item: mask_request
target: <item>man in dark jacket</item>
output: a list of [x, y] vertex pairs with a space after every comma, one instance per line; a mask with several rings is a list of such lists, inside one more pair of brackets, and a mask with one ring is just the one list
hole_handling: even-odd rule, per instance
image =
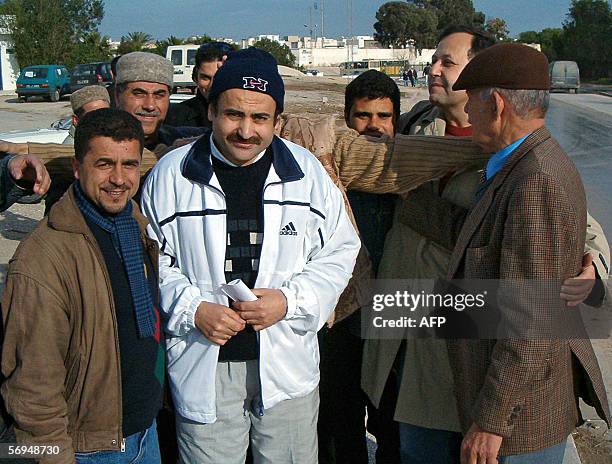
[[[331, 328], [322, 330], [319, 337], [321, 358], [320, 409], [318, 425], [319, 447], [319, 464], [326, 464], [346, 462], [368, 464], [368, 455], [365, 434], [365, 411], [368, 406], [368, 431], [374, 434], [378, 444], [376, 458], [379, 463], [393, 464], [399, 461], [399, 434], [396, 423], [392, 419], [392, 408], [384, 402], [380, 407], [390, 409], [384, 413], [368, 403], [360, 385], [362, 348], [360, 317], [361, 312], [356, 309], [344, 319], [337, 319]], [[361, 74], [348, 85], [345, 94], [345, 120], [348, 127], [371, 137], [393, 136], [400, 113], [400, 91], [394, 80], [380, 71], [370, 70]], [[350, 189], [347, 194], [361, 237], [362, 243], [371, 258], [375, 274], [383, 252], [384, 239], [391, 226], [396, 196], [392, 194], [375, 194]], [[394, 399], [392, 395], [386, 395], [385, 399]]]
[[223, 42], [212, 42], [201, 45], [197, 52], [195, 58], [195, 63], [192, 74], [192, 79], [197, 87], [195, 97], [180, 103], [171, 105], [165, 122], [167, 125], [179, 127], [182, 126], [205, 127], [211, 127], [211, 123], [208, 119], [208, 91], [213, 81], [214, 76], [227, 57], [228, 53], [233, 50], [232, 46]]

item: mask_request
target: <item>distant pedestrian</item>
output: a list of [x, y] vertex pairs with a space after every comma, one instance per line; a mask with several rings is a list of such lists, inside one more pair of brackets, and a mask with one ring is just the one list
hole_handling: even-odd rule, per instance
[[412, 68], [412, 71], [414, 80], [413, 87], [418, 85], [418, 71], [414, 68]]
[[425, 67], [424, 66], [423, 72], [425, 80], [425, 83], [428, 87], [429, 81], [429, 74], [431, 69], [431, 65], [428, 61]]
[[409, 79], [409, 75], [407, 70], [404, 70], [402, 74], [403, 85], [406, 87], [408, 86]]
[[408, 77], [410, 81], [412, 87], [415, 87], [415, 78], [413, 69], [409, 69], [407, 72]]

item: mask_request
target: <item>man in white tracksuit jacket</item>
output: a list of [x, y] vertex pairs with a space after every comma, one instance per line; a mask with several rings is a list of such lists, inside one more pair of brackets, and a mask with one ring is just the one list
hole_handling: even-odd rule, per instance
[[[181, 463], [243, 464], [250, 439], [255, 463], [317, 463], [316, 425], [318, 412], [319, 359], [317, 333], [331, 314], [352, 273], [360, 242], [344, 208], [343, 198], [315, 157], [305, 149], [273, 135], [274, 125], [283, 109], [284, 87], [273, 57], [262, 50], [248, 49], [231, 54], [216, 76], [209, 95], [212, 132], [162, 158], [148, 177], [142, 195], [142, 210], [151, 222], [148, 233], [160, 243], [160, 276], [161, 304], [165, 319], [170, 385], [177, 414], [177, 433]], [[218, 290], [221, 284], [240, 277], [259, 298], [252, 302], [233, 303]]]

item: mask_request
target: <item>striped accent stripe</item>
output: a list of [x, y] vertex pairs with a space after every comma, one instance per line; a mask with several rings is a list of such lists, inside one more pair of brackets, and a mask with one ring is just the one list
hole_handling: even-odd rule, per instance
[[223, 215], [227, 213], [227, 210], [223, 210], [205, 209], [207, 210], [195, 211], [179, 212], [175, 213], [171, 216], [159, 222], [159, 227], [162, 227], [167, 224], [173, 221], [178, 217], [191, 217], [213, 215]]
[[264, 204], [273, 204], [283, 206], [287, 205], [309, 207], [310, 211], [321, 217], [324, 221], [326, 219], [325, 215], [318, 210], [312, 207], [310, 203], [293, 201], [286, 201], [268, 200], [264, 200]]

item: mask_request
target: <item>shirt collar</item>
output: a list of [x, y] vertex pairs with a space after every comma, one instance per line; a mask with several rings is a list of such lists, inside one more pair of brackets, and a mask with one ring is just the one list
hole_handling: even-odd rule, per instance
[[505, 164], [508, 158], [513, 152], [530, 134], [530, 133], [512, 143], [501, 150], [492, 155], [487, 164], [486, 169], [486, 179], [488, 180], [495, 176], [497, 172], [501, 170]]

